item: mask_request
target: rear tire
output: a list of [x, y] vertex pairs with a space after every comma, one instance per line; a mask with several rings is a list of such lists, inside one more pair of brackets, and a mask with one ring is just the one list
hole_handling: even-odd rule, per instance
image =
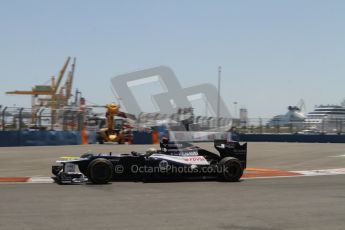
[[110, 182], [112, 180], [113, 176], [113, 167], [112, 163], [108, 160], [103, 158], [97, 158], [90, 162], [87, 169], [87, 176], [92, 183], [97, 184], [106, 184]]
[[231, 182], [238, 182], [242, 176], [243, 174], [243, 168], [241, 163], [238, 159], [231, 157], [225, 157], [219, 162], [220, 170], [220, 177], [222, 181]]
[[118, 144], [125, 144], [125, 141], [122, 139], [118, 141]]
[[99, 144], [104, 144], [104, 142], [103, 138], [99, 133], [97, 136], [97, 140]]

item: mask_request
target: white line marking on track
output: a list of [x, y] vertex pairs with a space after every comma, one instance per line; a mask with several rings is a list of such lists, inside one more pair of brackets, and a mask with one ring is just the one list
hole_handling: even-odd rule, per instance
[[262, 179], [273, 179], [278, 178], [276, 179], [281, 178], [287, 178], [298, 177], [302, 177], [305, 175], [293, 175], [289, 176], [274, 176], [258, 177], [245, 177], [240, 179], [243, 180], [247, 180]]
[[291, 171], [293, 172], [303, 174], [303, 176], [314, 176], [331, 175], [344, 175], [345, 173], [345, 168], [339, 168], [337, 169], [324, 169], [316, 170], [298, 171]]
[[31, 177], [27, 183], [52, 183], [55, 181], [50, 177]]

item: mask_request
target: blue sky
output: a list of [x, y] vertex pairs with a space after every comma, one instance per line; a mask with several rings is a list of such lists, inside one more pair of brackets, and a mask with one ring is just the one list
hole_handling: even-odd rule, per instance
[[[250, 117], [269, 117], [286, 112], [287, 105], [294, 105], [303, 97], [309, 112], [317, 104], [339, 104], [345, 97], [345, 1], [290, 0], [282, 1], [271, 0], [217, 1], [79, 1], [25, 1], [1, 0], [0, 5], [0, 105], [18, 105], [29, 106], [31, 102], [30, 97], [5, 95], [5, 91], [17, 89], [30, 89], [31, 85], [47, 83], [51, 75], [57, 75], [67, 56], [76, 56], [78, 60], [74, 86], [81, 90], [88, 101], [100, 104], [116, 101], [110, 88], [110, 78], [119, 74], [161, 65], [171, 66], [184, 88], [201, 83], [217, 83], [217, 67], [222, 65], [222, 96], [232, 113], [234, 113], [234, 101], [248, 109]], [[148, 93], [158, 86], [140, 89], [137, 94], [143, 98], [149, 98]], [[149, 105], [143, 110], [151, 110]]]

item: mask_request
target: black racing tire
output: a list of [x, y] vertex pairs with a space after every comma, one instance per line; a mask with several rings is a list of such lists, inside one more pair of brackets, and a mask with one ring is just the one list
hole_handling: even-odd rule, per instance
[[121, 140], [120, 141], [119, 139], [118, 144], [125, 144], [125, 141]]
[[108, 160], [103, 158], [97, 158], [90, 162], [87, 169], [87, 176], [90, 181], [95, 184], [106, 184], [110, 182], [112, 180], [113, 176], [113, 167], [112, 163]]
[[241, 163], [238, 159], [231, 157], [225, 157], [219, 162], [220, 172], [220, 178], [222, 181], [229, 182], [238, 182], [242, 176], [243, 174], [243, 168]]
[[119, 138], [117, 142], [119, 144], [125, 144], [125, 139], [123, 135], [119, 135], [118, 138]]
[[104, 140], [103, 137], [99, 134], [97, 134], [97, 138], [96, 138], [98, 143], [100, 144], [104, 144]]

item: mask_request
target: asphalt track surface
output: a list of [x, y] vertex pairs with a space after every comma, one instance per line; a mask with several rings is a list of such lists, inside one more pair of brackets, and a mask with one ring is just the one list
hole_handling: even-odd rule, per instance
[[[246, 179], [236, 183], [224, 183], [212, 181], [162, 183], [116, 182], [106, 185], [70, 185], [60, 186], [56, 184], [0, 183], [0, 229], [8, 230], [13, 229], [173, 229], [224, 229], [247, 230], [314, 229], [345, 229], [345, 175], [257, 179]], [[299, 170], [345, 168], [345, 144], [257, 143], [249, 143], [248, 154], [248, 167], [275, 169], [292, 171]], [[98, 152], [127, 152], [131, 150], [142, 151], [150, 146], [143, 146], [89, 145], [91, 146], [71, 146], [0, 148], [0, 177], [37, 176], [50, 176], [50, 167], [59, 156], [78, 156], [89, 149]], [[212, 144], [205, 144], [200, 146], [212, 149]]]

